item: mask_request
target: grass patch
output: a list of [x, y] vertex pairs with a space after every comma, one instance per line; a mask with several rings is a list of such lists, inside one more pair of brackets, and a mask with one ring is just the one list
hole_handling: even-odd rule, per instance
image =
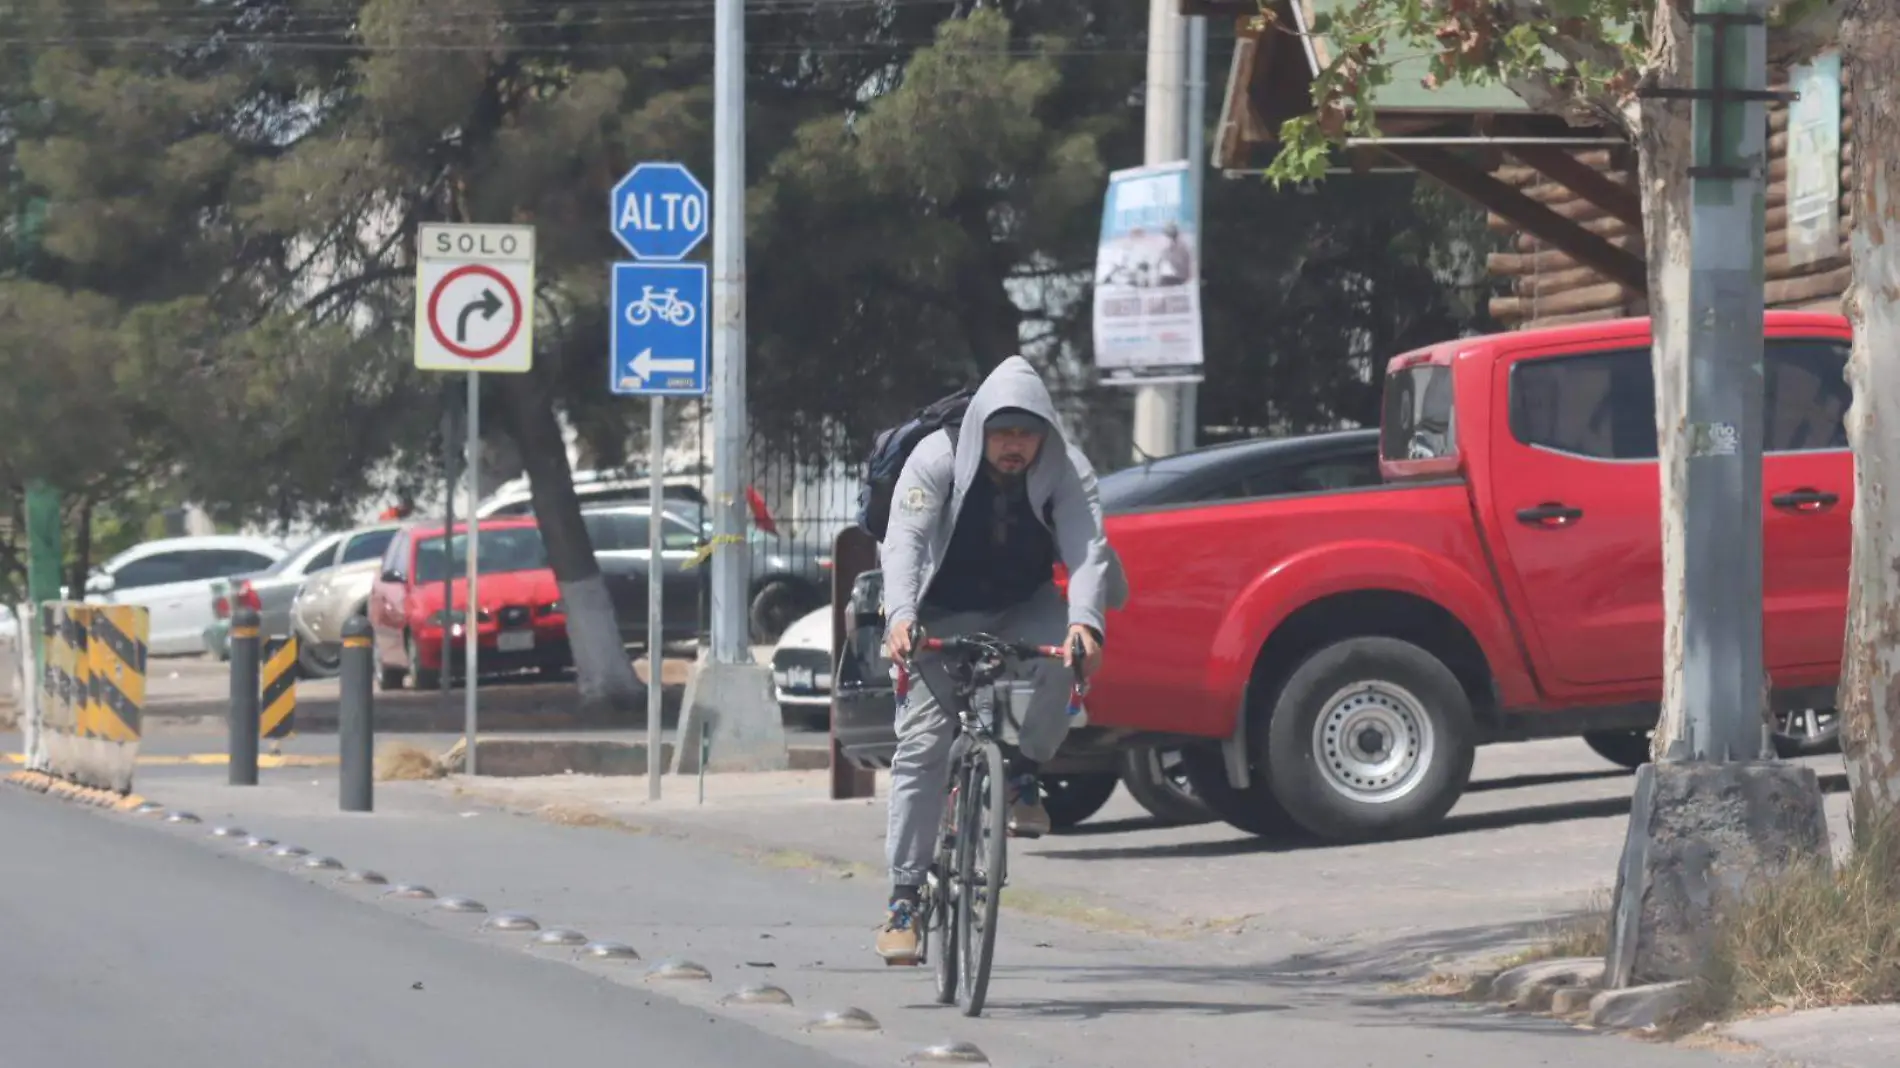
[[382, 748], [376, 756], [374, 769], [376, 779], [380, 781], [410, 781], [439, 779], [446, 775], [446, 769], [437, 758], [418, 746], [406, 743], [396, 743]]
[[1900, 1001], [1900, 821], [1890, 815], [1855, 836], [1854, 849], [1838, 867], [1828, 858], [1813, 858], [1751, 888], [1746, 896], [1723, 911], [1714, 950], [1699, 980], [1695, 1010], [1705, 1018], [1718, 1018], [1771, 1008], [1792, 1010]]

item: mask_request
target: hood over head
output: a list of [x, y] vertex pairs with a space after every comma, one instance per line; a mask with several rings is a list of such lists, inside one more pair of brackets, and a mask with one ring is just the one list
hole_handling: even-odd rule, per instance
[[973, 395], [960, 426], [955, 448], [955, 485], [959, 494], [970, 486], [981, 469], [984, 457], [985, 435], [993, 416], [1012, 421], [1021, 413], [1040, 419], [1046, 435], [1031, 472], [1046, 466], [1052, 453], [1060, 456], [1066, 449], [1066, 441], [1051, 397], [1041, 377], [1032, 364], [1020, 355], [1013, 355], [1001, 362], [987, 377]]

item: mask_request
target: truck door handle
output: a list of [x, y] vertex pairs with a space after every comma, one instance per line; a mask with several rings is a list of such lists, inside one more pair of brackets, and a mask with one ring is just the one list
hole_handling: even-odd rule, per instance
[[1787, 493], [1777, 494], [1771, 498], [1771, 504], [1778, 509], [1809, 513], [1822, 511], [1838, 503], [1840, 497], [1836, 494], [1817, 490], [1810, 487], [1803, 487]]
[[1553, 528], [1567, 526], [1583, 516], [1582, 509], [1570, 507], [1559, 502], [1545, 502], [1536, 506], [1519, 510], [1516, 515], [1521, 522], [1531, 525]]

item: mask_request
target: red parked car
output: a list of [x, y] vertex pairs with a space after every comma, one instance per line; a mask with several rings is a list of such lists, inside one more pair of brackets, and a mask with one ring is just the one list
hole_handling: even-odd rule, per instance
[[[442, 526], [407, 528], [391, 542], [368, 603], [382, 688], [397, 689], [411, 676], [418, 690], [438, 685], [443, 666], [443, 630], [450, 629], [452, 671], [464, 670], [467, 624], [467, 526], [457, 524], [445, 550]], [[480, 520], [478, 531], [479, 603], [475, 620], [483, 672], [537, 669], [552, 675], [572, 663], [563, 607], [536, 520], [527, 517]], [[452, 580], [452, 604], [443, 605], [444, 578]]]
[[[1434, 826], [1463, 793], [1477, 744], [1579, 734], [1612, 761], [1641, 764], [1661, 695], [1663, 615], [1656, 419], [1647, 318], [1452, 340], [1389, 362], [1381, 434], [1382, 485], [1270, 497], [1207, 500], [1120, 511], [1108, 519], [1109, 538], [1124, 560], [1134, 595], [1108, 622], [1108, 656], [1088, 700], [1092, 728], [1121, 729], [1145, 744], [1183, 743], [1193, 791], [1229, 824], [1260, 834], [1296, 828], [1337, 840], [1410, 834]], [[1842, 421], [1852, 396], [1843, 378], [1850, 328], [1839, 316], [1771, 311], [1766, 318], [1763, 495], [1765, 657], [1778, 711], [1831, 710], [1842, 655], [1854, 472]]]

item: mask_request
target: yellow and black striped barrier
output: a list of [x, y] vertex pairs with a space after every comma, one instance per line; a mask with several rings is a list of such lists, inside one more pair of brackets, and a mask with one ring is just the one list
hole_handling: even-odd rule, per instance
[[49, 601], [40, 608], [44, 663], [40, 680], [39, 736], [48, 774], [90, 788], [129, 794], [141, 736], [141, 712], [145, 697], [149, 612], [144, 607]]
[[259, 731], [260, 737], [273, 740], [286, 738], [294, 733], [294, 716], [296, 701], [296, 680], [298, 672], [298, 647], [296, 637], [272, 638], [266, 643], [261, 676], [260, 720]]

